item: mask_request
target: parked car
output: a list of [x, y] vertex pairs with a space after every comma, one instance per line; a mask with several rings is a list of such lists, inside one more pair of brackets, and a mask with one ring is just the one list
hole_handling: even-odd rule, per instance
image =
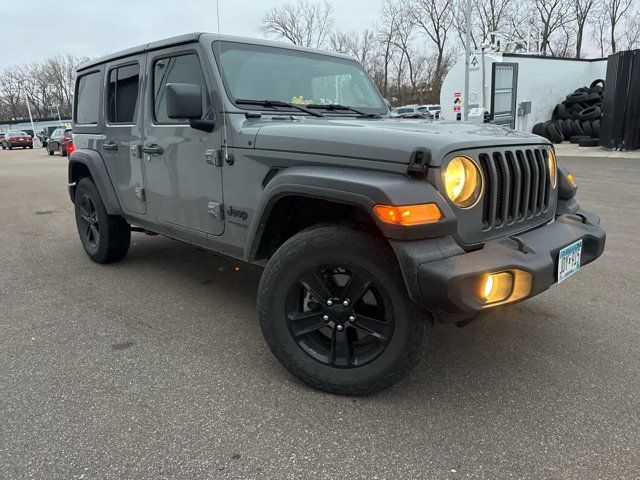
[[62, 156], [66, 156], [73, 150], [72, 133], [72, 128], [59, 128], [53, 131], [51, 137], [47, 141], [47, 148], [49, 155], [53, 155], [57, 150]]
[[[77, 71], [74, 105], [74, 150], [68, 161], [68, 186], [81, 246], [92, 261], [103, 264], [124, 259], [130, 246], [131, 231], [160, 234], [263, 267], [257, 301], [261, 330], [272, 353], [291, 373], [313, 387], [340, 394], [368, 394], [395, 384], [417, 363], [432, 321], [464, 323], [478, 313], [534, 297], [577, 272], [604, 252], [605, 236], [596, 214], [580, 209], [574, 177], [557, 163], [553, 145], [541, 136], [513, 132], [497, 125], [429, 122], [400, 122], [386, 118], [389, 109], [359, 62], [341, 55], [265, 41], [197, 33], [154, 42], [84, 63]], [[572, 287], [563, 305], [570, 308], [590, 294]]]
[[389, 115], [393, 118], [412, 119], [419, 119], [428, 118], [428, 113], [419, 111], [418, 106], [417, 105], [413, 106], [407, 106], [394, 108]]
[[423, 113], [429, 115], [427, 116], [431, 119], [442, 119], [441, 114], [442, 110], [440, 105], [423, 105], [419, 107], [418, 106], [418, 110]]
[[29, 148], [33, 148], [33, 142], [32, 137], [23, 131], [11, 130], [6, 132], [4, 136], [1, 141], [2, 147], [3, 150], [7, 148], [11, 150], [15, 147]]

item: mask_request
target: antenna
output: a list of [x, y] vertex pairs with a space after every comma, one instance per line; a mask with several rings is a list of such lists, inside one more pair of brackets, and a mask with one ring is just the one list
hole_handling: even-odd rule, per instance
[[[222, 108], [223, 128], [223, 134], [224, 160], [227, 161], [228, 157], [227, 129], [226, 123], [225, 100], [221, 93], [220, 98]], [[216, 61], [220, 63], [222, 54], [221, 43], [222, 42], [221, 31], [219, 0], [216, 0], [217, 29], [218, 43], [218, 57]], [[218, 70], [221, 75], [220, 66], [218, 64]]]

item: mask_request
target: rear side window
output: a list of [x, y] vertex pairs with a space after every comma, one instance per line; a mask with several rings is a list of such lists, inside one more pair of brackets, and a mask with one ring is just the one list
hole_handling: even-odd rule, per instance
[[134, 64], [112, 69], [109, 74], [108, 95], [108, 119], [109, 123], [134, 123], [134, 117], [137, 105], [139, 88], [139, 64]]
[[101, 96], [100, 77], [100, 72], [95, 72], [79, 77], [77, 83], [76, 104], [75, 119], [75, 123], [82, 125], [90, 125], [98, 123], [99, 111], [99, 105]]
[[210, 107], [210, 100], [206, 84], [200, 62], [196, 53], [187, 54], [159, 59], [154, 63], [153, 74], [153, 89], [154, 97], [153, 101], [154, 115], [155, 122], [159, 124], [177, 124], [188, 123], [188, 120], [181, 120], [171, 119], [167, 116], [165, 92], [165, 86], [170, 83], [183, 83], [200, 85], [203, 96], [203, 119], [209, 117]]

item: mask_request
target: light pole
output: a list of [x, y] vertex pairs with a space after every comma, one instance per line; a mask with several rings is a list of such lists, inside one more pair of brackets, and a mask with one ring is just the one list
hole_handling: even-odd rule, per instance
[[465, 56], [464, 91], [463, 108], [463, 120], [468, 122], [469, 108], [469, 74], [471, 50], [471, 22], [472, 2], [471, 0], [467, 0], [466, 5], [466, 36], [465, 43], [466, 43]]
[[[37, 145], [35, 146], [41, 147], [39, 137], [36, 136], [35, 131], [35, 126], [33, 120], [29, 102], [26, 92], [24, 92], [24, 98], [27, 106], [31, 127], [33, 134], [32, 141]], [[20, 83], [18, 87], [19, 89], [19, 94], [22, 89]]]

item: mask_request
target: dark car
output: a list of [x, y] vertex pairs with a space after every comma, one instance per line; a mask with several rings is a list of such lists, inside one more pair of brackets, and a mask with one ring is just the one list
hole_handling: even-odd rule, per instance
[[32, 137], [23, 131], [17, 131], [9, 131], [5, 133], [4, 138], [1, 139], [1, 144], [3, 150], [7, 148], [11, 150], [15, 147], [29, 148], [33, 148], [33, 144]]
[[57, 128], [52, 134], [47, 143], [47, 148], [49, 155], [53, 155], [58, 150], [62, 156], [66, 156], [73, 151], [72, 134], [72, 128]]

